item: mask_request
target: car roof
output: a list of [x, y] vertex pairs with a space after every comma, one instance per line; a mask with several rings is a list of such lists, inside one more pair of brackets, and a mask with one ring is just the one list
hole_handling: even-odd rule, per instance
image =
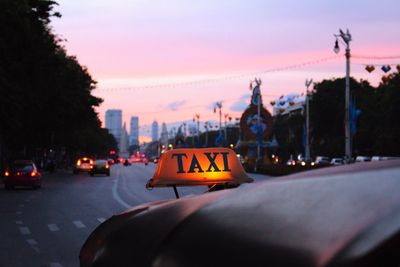
[[13, 160], [13, 162], [18, 163], [33, 163], [33, 161], [32, 160], [18, 159], [17, 160]]
[[33, 164], [35, 163], [31, 160], [14, 160], [13, 159], [12, 164]]
[[217, 266], [385, 266], [385, 261], [392, 258], [379, 258], [379, 253], [396, 249], [400, 244], [400, 195], [398, 189], [400, 185], [400, 160], [391, 160], [347, 165], [301, 173], [260, 183], [243, 185], [239, 188], [209, 193], [198, 196], [165, 202], [156, 206], [141, 206], [141, 214], [135, 208], [122, 215], [127, 219], [127, 223], [121, 223], [117, 229], [111, 220], [95, 231], [112, 233], [105, 240], [107, 249], [103, 256], [104, 261], [111, 257], [115, 266], [135, 265], [142, 266], [207, 266], [211, 264]]

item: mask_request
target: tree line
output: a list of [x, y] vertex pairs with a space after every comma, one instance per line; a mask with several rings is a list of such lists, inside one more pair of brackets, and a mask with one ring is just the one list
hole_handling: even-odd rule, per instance
[[4, 159], [14, 157], [31, 157], [45, 155], [52, 151], [61, 151], [66, 155], [73, 155], [78, 153], [99, 154], [116, 147], [116, 143], [112, 135], [106, 130], [101, 128], [101, 123], [94, 108], [100, 105], [103, 100], [92, 95], [92, 91], [96, 86], [96, 82], [89, 73], [86, 67], [80, 65], [76, 57], [68, 55], [59, 37], [52, 30], [50, 24], [51, 19], [62, 17], [59, 13], [54, 11], [56, 1], [38, 0], [1, 0], [0, 5], [0, 157]]
[[[350, 92], [353, 106], [357, 112], [354, 118], [354, 125], [352, 133], [352, 146], [353, 156], [361, 155], [372, 156], [376, 155], [383, 156], [400, 156], [400, 121], [398, 117], [400, 113], [400, 72], [395, 72], [384, 77], [378, 86], [371, 86], [369, 82], [364, 80], [357, 81], [353, 78], [350, 79]], [[310, 142], [312, 155], [323, 155], [333, 157], [343, 156], [345, 145], [344, 127], [345, 99], [345, 78], [325, 80], [315, 83], [311, 93], [310, 108]], [[277, 152], [287, 159], [291, 155], [304, 154], [304, 132], [305, 113], [298, 113], [287, 116], [276, 116], [274, 122], [274, 132], [280, 145]]]

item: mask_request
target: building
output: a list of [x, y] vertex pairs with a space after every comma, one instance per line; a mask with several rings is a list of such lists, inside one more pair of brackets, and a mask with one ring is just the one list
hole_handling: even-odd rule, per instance
[[158, 129], [158, 122], [156, 121], [155, 120], [152, 124], [151, 135], [152, 133], [152, 141], [158, 141], [159, 136]]
[[139, 145], [139, 118], [135, 116], [133, 116], [131, 117], [130, 126], [130, 140], [129, 140], [130, 145]]
[[160, 143], [163, 145], [167, 146], [168, 144], [168, 132], [166, 124], [163, 121], [161, 131]]
[[123, 127], [121, 133], [121, 137], [119, 143], [119, 153], [121, 157], [125, 157], [125, 158], [129, 156], [128, 149], [128, 134], [126, 129], [126, 125], [124, 122]]
[[112, 110], [107, 110], [105, 114], [105, 126], [114, 137], [120, 146], [120, 142], [122, 130], [122, 111], [118, 109], [110, 109]]

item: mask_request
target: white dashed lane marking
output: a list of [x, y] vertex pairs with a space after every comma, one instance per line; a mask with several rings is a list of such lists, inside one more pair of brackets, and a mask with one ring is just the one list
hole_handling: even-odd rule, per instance
[[27, 239], [27, 241], [26, 239], [27, 243], [31, 245], [31, 246], [35, 246], [38, 245], [37, 241], [33, 239]]
[[20, 204], [19, 207], [24, 207], [24, 204]]
[[23, 222], [19, 220], [15, 222], [17, 223], [15, 224], [22, 225], [23, 223]]
[[101, 223], [102, 223], [107, 219], [103, 218], [97, 218], [97, 220]]
[[48, 224], [48, 227], [50, 231], [54, 232], [55, 231], [59, 231], [59, 229], [57, 225], [55, 224]]
[[62, 267], [62, 265], [60, 263], [56, 262], [52, 262], [48, 265], [50, 265], [50, 267]]
[[85, 228], [86, 226], [80, 221], [73, 221], [73, 222], [77, 228]]
[[23, 213], [21, 211], [17, 211], [16, 213], [17, 215], [21, 215]]
[[28, 227], [19, 227], [20, 233], [23, 235], [27, 235], [31, 234], [31, 233]]

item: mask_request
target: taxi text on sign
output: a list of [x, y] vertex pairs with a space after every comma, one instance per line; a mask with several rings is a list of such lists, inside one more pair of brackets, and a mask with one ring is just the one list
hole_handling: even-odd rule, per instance
[[177, 149], [171, 150], [163, 154], [158, 164], [154, 175], [148, 183], [147, 187], [173, 186], [171, 185], [181, 186], [204, 185], [223, 184], [227, 183], [237, 185], [247, 182], [251, 182], [254, 180], [247, 176], [236, 154], [233, 150], [225, 148], [205, 148], [203, 149]]

